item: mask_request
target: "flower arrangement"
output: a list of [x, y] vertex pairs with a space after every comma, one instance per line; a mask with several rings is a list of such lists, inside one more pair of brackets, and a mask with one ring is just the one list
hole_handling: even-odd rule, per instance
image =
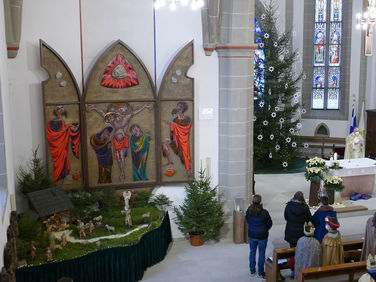
[[341, 167], [339, 162], [337, 161], [333, 161], [332, 165], [328, 168], [333, 169], [341, 169], [344, 167]]
[[322, 168], [318, 167], [306, 167], [306, 169], [305, 176], [306, 180], [313, 182], [319, 182], [324, 178], [323, 176], [323, 172], [324, 172]]
[[306, 160], [306, 165], [308, 168], [317, 167], [321, 168], [324, 172], [327, 172], [328, 170], [326, 166], [326, 161], [324, 159], [316, 157], [313, 158], [308, 160]]
[[324, 187], [328, 190], [332, 190], [340, 192], [341, 191], [346, 187], [342, 184], [343, 182], [342, 178], [341, 178], [337, 176], [331, 176], [333, 177], [325, 178], [324, 181]]

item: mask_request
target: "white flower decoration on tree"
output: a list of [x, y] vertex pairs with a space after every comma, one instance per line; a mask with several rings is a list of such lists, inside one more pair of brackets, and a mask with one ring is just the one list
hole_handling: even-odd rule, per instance
[[253, 121], [256, 121], [257, 119], [257, 117], [255, 116], [253, 116]]
[[259, 104], [259, 105], [261, 108], [264, 107], [264, 102], [262, 100]]
[[[296, 93], [297, 97], [300, 97], [301, 93], [299, 92], [297, 92], [293, 95], [295, 95]], [[296, 96], [294, 96], [294, 97], [295, 97]]]
[[266, 120], [264, 120], [263, 123], [264, 126], [267, 126], [268, 125], [268, 121]]
[[272, 158], [272, 153], [270, 151], [269, 156], [269, 158]]
[[278, 43], [276, 42], [274, 42], [273, 46], [276, 47], [278, 46]]
[[264, 48], [264, 43], [261, 42], [259, 45], [260, 48]]
[[264, 14], [262, 14], [261, 17], [261, 19], [265, 19], [266, 15]]
[[302, 128], [302, 124], [301, 123], [297, 123], [296, 127], [299, 129], [301, 129]]
[[265, 39], [268, 39], [269, 38], [269, 34], [267, 33], [265, 33], [264, 36]]
[[276, 152], [277, 151], [280, 150], [280, 145], [278, 143], [275, 147]]
[[288, 87], [288, 83], [285, 83], [285, 89], [289, 88]]
[[274, 71], [274, 67], [272, 66], [270, 66], [269, 69], [270, 72], [273, 72]]
[[270, 140], [273, 140], [274, 139], [274, 135], [272, 133], [270, 136]]
[[298, 99], [299, 97], [298, 93], [295, 93], [294, 95], [294, 99]]
[[307, 79], [306, 78], [306, 74], [304, 73], [302, 77], [303, 80]]
[[290, 128], [289, 130], [290, 134], [294, 134], [295, 131], [294, 128]]
[[310, 146], [309, 145], [308, 143], [304, 143], [303, 147], [304, 145], [304, 149], [305, 147], [306, 149]]
[[277, 112], [281, 109], [278, 107], [279, 106], [275, 107], [275, 111]]
[[297, 143], [296, 142], [292, 142], [291, 146], [294, 148], [296, 148], [297, 147]]
[[257, 139], [261, 141], [263, 138], [264, 137], [260, 134], [260, 136], [259, 134], [257, 138], [259, 138]]
[[275, 118], [276, 117], [276, 113], [274, 112], [272, 112], [271, 115], [272, 118]]
[[281, 118], [279, 119], [279, 123], [282, 123], [280, 124], [284, 123], [285, 119], [284, 121], [284, 118]]
[[300, 101], [298, 99], [294, 99], [294, 104], [296, 104]]
[[288, 137], [285, 139], [287, 143], [290, 143], [291, 142], [291, 138], [289, 137]]
[[301, 114], [305, 114], [306, 113], [306, 109], [303, 108], [301, 112], [303, 113]]
[[282, 164], [282, 165], [285, 169], [288, 165], [288, 164], [285, 160]]

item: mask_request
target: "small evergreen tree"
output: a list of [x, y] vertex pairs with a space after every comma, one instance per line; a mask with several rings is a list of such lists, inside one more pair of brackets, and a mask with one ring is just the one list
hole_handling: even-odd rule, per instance
[[299, 141], [297, 134], [301, 128], [300, 115], [305, 111], [301, 109], [299, 101], [298, 83], [303, 75], [294, 75], [292, 68], [297, 58], [297, 52], [290, 52], [290, 32], [286, 32], [279, 36], [276, 26], [276, 19], [275, 15], [276, 9], [272, 1], [265, 7], [264, 12], [259, 20], [259, 28], [256, 24], [255, 36], [259, 46], [255, 56], [255, 68], [254, 91], [255, 98], [254, 119], [254, 158], [257, 163], [263, 165], [276, 165], [286, 167], [296, 157]]
[[202, 235], [202, 240], [215, 239], [220, 235], [220, 230], [224, 223], [223, 215], [224, 215], [222, 204], [217, 198], [217, 187], [212, 188], [209, 177], [205, 175], [205, 170], [200, 169], [198, 178], [196, 178], [185, 186], [186, 196], [182, 205], [174, 208], [176, 215], [175, 221], [180, 231], [184, 234]]
[[48, 176], [47, 171], [42, 159], [38, 158], [38, 152], [39, 146], [33, 151], [33, 155], [32, 159], [28, 163], [26, 168], [20, 167], [17, 177], [18, 182], [20, 189], [23, 193], [28, 193], [53, 187], [53, 180]]

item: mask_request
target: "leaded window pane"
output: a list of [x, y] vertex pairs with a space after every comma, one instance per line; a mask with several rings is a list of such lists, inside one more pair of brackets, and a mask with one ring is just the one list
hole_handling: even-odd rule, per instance
[[327, 108], [328, 109], [335, 109], [335, 110], [339, 109], [339, 105], [340, 91], [339, 89], [329, 89], [328, 91]]
[[324, 66], [325, 64], [325, 45], [315, 45], [314, 48], [314, 66]]
[[315, 33], [314, 44], [323, 45], [325, 44], [326, 36], [326, 23], [316, 23], [315, 26]]
[[333, 88], [339, 88], [340, 82], [340, 68], [338, 67], [330, 67], [328, 70], [328, 87]]
[[330, 12], [331, 10], [330, 17], [330, 21], [336, 21], [334, 22], [342, 21], [342, 0], [331, 0], [331, 5]]
[[312, 92], [312, 109], [324, 109], [324, 90], [322, 89], [313, 89]]
[[341, 46], [339, 45], [330, 45], [329, 48], [329, 66], [339, 66], [340, 64], [340, 52]]
[[337, 45], [341, 43], [341, 23], [331, 23], [330, 26], [330, 44], [332, 44]]
[[324, 88], [325, 86], [325, 68], [323, 67], [316, 67], [318, 68], [314, 68], [313, 73], [313, 88]]
[[325, 0], [316, 0], [315, 11], [315, 22], [325, 22], [326, 20], [326, 13], [327, 1]]

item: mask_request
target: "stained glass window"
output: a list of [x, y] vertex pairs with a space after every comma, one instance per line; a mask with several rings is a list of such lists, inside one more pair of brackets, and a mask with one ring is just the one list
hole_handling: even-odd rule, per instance
[[[260, 47], [255, 51], [254, 62], [255, 66], [254, 71], [254, 90], [255, 94], [254, 96], [254, 100], [259, 102], [262, 101], [262, 97], [264, 92], [265, 78], [265, 56], [264, 49]], [[261, 41], [262, 32], [260, 27], [256, 18], [255, 19], [255, 25], [254, 34], [256, 43], [260, 43]], [[258, 102], [254, 104], [258, 105]]]
[[338, 110], [340, 107], [340, 76], [342, 32], [342, 0], [315, 0], [315, 19], [313, 45], [313, 64], [311, 109], [325, 109]]

